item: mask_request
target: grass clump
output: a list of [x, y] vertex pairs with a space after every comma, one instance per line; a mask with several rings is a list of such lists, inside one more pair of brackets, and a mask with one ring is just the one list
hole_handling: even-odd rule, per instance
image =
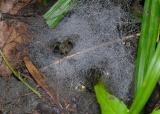
[[[160, 30], [159, 32], [160, 22], [160, 7], [159, 0], [146, 0], [145, 3], [143, 17], [142, 23], [141, 34], [138, 48], [138, 52], [136, 64], [136, 68], [135, 89], [135, 96], [132, 104], [130, 108], [126, 108], [128, 107], [122, 102], [116, 98], [114, 96], [114, 100], [109, 98], [113, 95], [108, 94], [110, 93], [105, 89], [104, 84], [102, 87], [102, 83], [97, 83], [95, 86], [95, 91], [98, 102], [100, 105], [102, 114], [143, 114], [142, 112], [144, 107], [152, 93], [160, 77], [160, 47], [159, 36]], [[160, 110], [156, 110], [158, 111], [153, 111], [152, 114], [160, 114]]]
[[[141, 31], [141, 34], [139, 42], [137, 58], [136, 64], [135, 85], [135, 96], [133, 100], [133, 102], [130, 108], [126, 108], [128, 107], [121, 101], [117, 98], [112, 95], [106, 90], [104, 85], [103, 82], [99, 81], [98, 83], [94, 85], [94, 91], [95, 91], [98, 102], [100, 105], [102, 114], [143, 114], [142, 112], [144, 107], [152, 93], [160, 77], [160, 44], [159, 40], [160, 28], [160, 0], [145, 0], [144, 10], [143, 15]], [[67, 13], [73, 6], [74, 2], [73, 0], [58, 0], [44, 16], [49, 27], [54, 28], [58, 25]], [[153, 111], [153, 113], [151, 114], [160, 114], [160, 110], [156, 110], [158, 111]]]

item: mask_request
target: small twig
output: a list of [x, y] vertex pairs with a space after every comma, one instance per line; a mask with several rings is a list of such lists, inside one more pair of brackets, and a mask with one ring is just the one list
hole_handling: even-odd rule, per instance
[[26, 87], [27, 85], [27, 89], [28, 88], [39, 97], [41, 98], [41, 94], [35, 89], [28, 84], [23, 78], [23, 77], [20, 72], [16, 71], [11, 65], [6, 58], [2, 51], [0, 49], [0, 53], [6, 65], [14, 75], [14, 76], [20, 80]]
[[[53, 88], [50, 88], [46, 82], [42, 73], [34, 66], [29, 57], [25, 56], [23, 60], [26, 66], [26, 67], [31, 75], [32, 77], [41, 88], [46, 92], [48, 96], [52, 99], [53, 103], [58, 104], [58, 100], [56, 91], [54, 90], [53, 89]], [[52, 92], [51, 90], [51, 89], [52, 89]]]

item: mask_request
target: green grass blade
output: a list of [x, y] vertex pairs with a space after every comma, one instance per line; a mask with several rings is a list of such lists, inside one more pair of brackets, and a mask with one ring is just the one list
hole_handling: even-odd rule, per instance
[[160, 5], [158, 4], [158, 0], [150, 0], [152, 1], [151, 10], [150, 21], [148, 37], [148, 49], [147, 49], [149, 53], [148, 56], [149, 54], [146, 65], [147, 66], [145, 70], [145, 72], [146, 72], [149, 66], [151, 60], [155, 52], [157, 40], [158, 36], [160, 19]]
[[73, 0], [66, 0], [66, 2], [61, 5], [58, 9], [51, 13], [53, 14], [47, 19], [52, 19], [58, 16], [66, 13], [72, 8], [73, 4], [73, 1], [72, 3]]
[[138, 54], [136, 64], [136, 70], [135, 89], [136, 92], [134, 93], [137, 93], [138, 89], [141, 87], [146, 74], [146, 72], [148, 68], [148, 66], [155, 52], [155, 49], [157, 38], [159, 22], [160, 6], [159, 8], [158, 0], [146, 0], [145, 3], [144, 9], [144, 13], [142, 22], [141, 35], [139, 43], [138, 52]]
[[152, 114], [160, 114], [160, 109], [158, 110], [157, 110], [151, 113]]
[[150, 19], [150, 12], [148, 15], [148, 12], [150, 9], [151, 0], [146, 0], [145, 3], [144, 7], [144, 11], [142, 20], [143, 24], [142, 22], [141, 33], [141, 35], [138, 48], [138, 54], [136, 62], [136, 73], [135, 86], [136, 86], [135, 88], [136, 92], [141, 85], [142, 85], [144, 73], [145, 62], [146, 58], [144, 57], [146, 57], [144, 51], [144, 49], [146, 49], [145, 45], [147, 34], [145, 33], [148, 33], [148, 26], [149, 28], [148, 24]]
[[50, 28], [55, 28], [62, 20], [67, 13], [67, 12], [73, 8], [75, 2], [74, 1], [76, 0], [58, 0], [51, 8], [48, 12], [45, 13], [43, 17], [47, 20], [46, 21]]
[[138, 90], [132, 105], [131, 104], [130, 114], [139, 114], [142, 110], [148, 100], [156, 85], [159, 79], [160, 75], [160, 43], [159, 43], [153, 58], [152, 59], [151, 63], [150, 64], [144, 80], [142, 84], [142, 86], [140, 86], [139, 90]]
[[41, 98], [41, 94], [34, 88], [29, 85], [22, 77], [24, 77], [19, 73], [21, 72], [17, 72], [10, 64], [5, 56], [1, 50], [0, 49], [0, 54], [2, 57], [6, 65], [14, 75], [14, 76], [20, 80], [26, 87], [39, 97]]
[[54, 11], [55, 11], [67, 0], [59, 0], [49, 9], [50, 10], [46, 12], [43, 17], [46, 19], [50, 17]]
[[114, 96], [113, 96], [107, 92], [103, 83], [101, 82], [100, 82], [96, 84], [94, 88], [95, 90], [96, 95], [99, 105], [100, 103], [101, 110], [101, 114], [127, 114], [128, 112], [128, 110], [125, 104], [119, 100]]
[[59, 23], [60, 21], [61, 23], [61, 19], [62, 21], [65, 15], [61, 15], [59, 16], [58, 16], [51, 20], [47, 20], [47, 24], [48, 24], [50, 28], [55, 28]]

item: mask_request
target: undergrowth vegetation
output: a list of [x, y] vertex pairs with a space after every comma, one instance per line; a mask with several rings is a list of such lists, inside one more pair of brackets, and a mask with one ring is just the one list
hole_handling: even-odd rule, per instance
[[[97, 83], [94, 87], [94, 88], [98, 102], [100, 105], [102, 114], [139, 114], [143, 112], [143, 109], [148, 100], [152, 93], [160, 77], [160, 45], [159, 41], [160, 15], [160, 0], [145, 0], [144, 10], [143, 17], [142, 21], [141, 34], [139, 42], [137, 58], [136, 64], [135, 85], [135, 93], [134, 97], [133, 102], [130, 108], [127, 108], [127, 107], [124, 103], [114, 96], [109, 93], [106, 89], [104, 85], [101, 81]], [[71, 0], [58, 0], [58, 1], [44, 16], [49, 27], [54, 28], [57, 26], [66, 14], [72, 7], [74, 2]], [[160, 114], [160, 110], [154, 110], [152, 114]]]
[[[101, 107], [101, 110], [102, 114], [138, 114], [142, 113], [144, 107], [152, 93], [160, 77], [160, 49], [159, 36], [160, 18], [160, 5], [158, 0], [145, 0], [144, 10], [142, 23], [140, 40], [139, 41], [138, 51], [136, 64], [135, 87], [135, 96], [133, 100], [133, 102], [130, 108], [126, 108], [128, 107], [122, 102], [113, 96], [109, 94], [109, 92], [105, 89], [104, 85], [101, 81], [95, 85], [95, 91], [97, 99]], [[160, 114], [160, 110], [156, 110], [151, 114]]]
[[74, 5], [74, 1], [72, 0], [58, 0], [51, 8], [50, 10], [45, 13], [44, 18], [45, 18], [47, 23], [50, 28], [55, 28], [61, 21], [70, 9], [72, 9], [73, 5]]

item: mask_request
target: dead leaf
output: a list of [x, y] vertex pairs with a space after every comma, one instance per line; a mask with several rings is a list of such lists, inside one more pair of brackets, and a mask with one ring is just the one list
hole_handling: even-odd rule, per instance
[[19, 10], [26, 6], [26, 5], [30, 3], [31, 0], [1, 0], [0, 3], [0, 11], [3, 13], [8, 13], [13, 15], [17, 14]]
[[[23, 50], [19, 50], [19, 46], [20, 47], [25, 44], [27, 44], [30, 40], [27, 34], [27, 28], [25, 24], [21, 22], [18, 22], [14, 20], [9, 20], [11, 21], [0, 21], [0, 47], [2, 50], [4, 54], [8, 60], [12, 65], [16, 67], [16, 66], [22, 62], [19, 61], [22, 61], [21, 57], [23, 54]], [[11, 74], [10, 70], [6, 67], [1, 58], [0, 62], [1, 60], [0, 67], [0, 75], [3, 76], [9, 76]]]
[[49, 95], [53, 102], [53, 103], [58, 104], [58, 101], [56, 92], [52, 89], [52, 92], [51, 89], [46, 82], [42, 73], [34, 66], [29, 57], [25, 56], [24, 59], [23, 59], [27, 69], [28, 69], [29, 73], [31, 74], [33, 78], [40, 87]]
[[44, 2], [41, 0], [37, 0], [35, 1], [39, 4], [42, 4]]

